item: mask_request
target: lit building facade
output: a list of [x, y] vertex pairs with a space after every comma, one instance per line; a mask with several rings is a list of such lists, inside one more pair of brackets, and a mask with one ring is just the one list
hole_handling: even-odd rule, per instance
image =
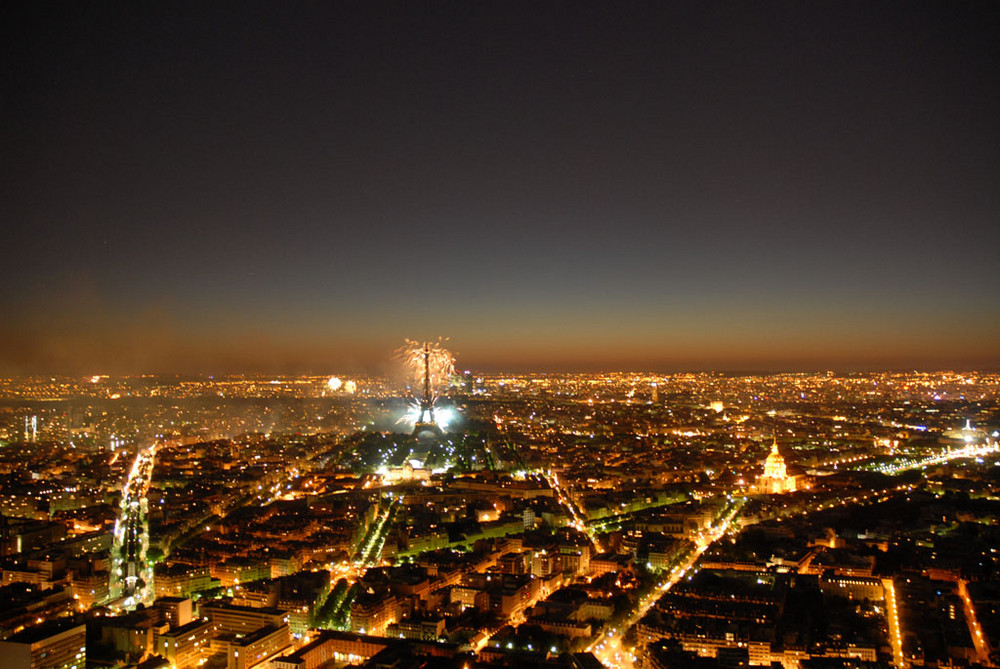
[[764, 494], [778, 494], [793, 492], [797, 489], [797, 477], [789, 474], [783, 457], [778, 450], [777, 440], [775, 438], [770, 452], [765, 461], [764, 470], [757, 483], [757, 492]]
[[51, 625], [31, 628], [21, 632], [0, 643], [0, 665], [6, 669], [83, 669], [86, 665], [86, 625], [73, 626], [68, 628], [64, 625]]

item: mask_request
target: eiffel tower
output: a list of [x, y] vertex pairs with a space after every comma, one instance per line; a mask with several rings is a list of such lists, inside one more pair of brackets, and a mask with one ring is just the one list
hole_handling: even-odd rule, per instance
[[433, 407], [434, 401], [431, 389], [430, 368], [430, 358], [431, 352], [429, 343], [424, 342], [423, 351], [424, 375], [423, 382], [423, 393], [419, 403], [420, 411], [412, 433], [415, 436], [429, 432], [435, 435], [443, 435], [442, 430], [435, 420]]

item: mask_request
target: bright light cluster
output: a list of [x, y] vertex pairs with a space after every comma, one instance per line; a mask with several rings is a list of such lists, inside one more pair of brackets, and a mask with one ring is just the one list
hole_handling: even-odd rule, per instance
[[344, 381], [336, 376], [331, 376], [327, 382], [327, 388], [332, 392], [342, 391], [348, 394], [354, 394], [357, 389], [357, 383], [352, 380]]
[[[458, 412], [452, 408], [446, 407], [435, 407], [434, 412], [434, 416], [435, 422], [441, 430], [446, 431], [450, 425], [454, 423], [459, 416]], [[412, 429], [420, 419], [422, 412], [419, 402], [413, 402], [408, 405], [406, 413], [396, 423], [406, 425]]]

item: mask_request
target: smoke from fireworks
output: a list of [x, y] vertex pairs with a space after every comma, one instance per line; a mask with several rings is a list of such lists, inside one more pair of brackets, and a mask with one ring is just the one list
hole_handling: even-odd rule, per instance
[[406, 369], [407, 379], [413, 385], [415, 395], [422, 395], [425, 384], [425, 373], [427, 378], [426, 388], [429, 392], [429, 401], [434, 401], [454, 373], [455, 356], [443, 346], [447, 339], [440, 338], [435, 342], [419, 342], [408, 339], [404, 339], [405, 344], [396, 351], [396, 358], [400, 360]]

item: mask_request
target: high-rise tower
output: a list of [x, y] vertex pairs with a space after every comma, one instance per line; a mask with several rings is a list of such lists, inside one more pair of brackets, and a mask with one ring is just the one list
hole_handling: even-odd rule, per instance
[[440, 392], [446, 387], [453, 375], [455, 358], [451, 352], [443, 346], [443, 340], [422, 342], [406, 339], [404, 346], [397, 350], [396, 355], [402, 362], [407, 372], [409, 391], [413, 400], [406, 415], [400, 421], [412, 422], [414, 435], [428, 434], [433, 435], [441, 435], [446, 426], [449, 409], [435, 411], [435, 404]]
[[425, 342], [422, 349], [423, 375], [423, 386], [422, 395], [419, 401], [419, 414], [414, 426], [413, 434], [417, 435], [428, 431], [438, 435], [442, 434], [442, 430], [435, 420], [434, 415], [434, 398], [432, 390], [430, 365], [431, 351], [430, 343]]

